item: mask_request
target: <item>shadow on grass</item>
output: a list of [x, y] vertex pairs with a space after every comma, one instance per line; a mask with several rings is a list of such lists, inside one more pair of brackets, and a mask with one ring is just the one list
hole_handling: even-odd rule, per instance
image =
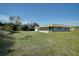
[[12, 37], [7, 34], [4, 34], [0, 33], [0, 56], [6, 56], [14, 50], [9, 49], [12, 47], [12, 46], [14, 42]]
[[18, 31], [10, 31], [10, 35], [14, 34], [15, 33], [21, 33]]

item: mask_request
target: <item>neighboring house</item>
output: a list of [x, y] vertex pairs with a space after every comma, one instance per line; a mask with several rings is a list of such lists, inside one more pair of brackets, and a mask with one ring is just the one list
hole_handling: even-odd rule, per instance
[[58, 32], [69, 31], [70, 29], [70, 28], [64, 25], [58, 24], [52, 24], [45, 26], [35, 27], [35, 31], [44, 32]]

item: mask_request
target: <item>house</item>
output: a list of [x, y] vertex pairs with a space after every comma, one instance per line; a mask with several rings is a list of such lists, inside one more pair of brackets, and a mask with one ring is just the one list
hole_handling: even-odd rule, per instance
[[60, 32], [69, 31], [70, 29], [70, 28], [64, 25], [60, 24], [49, 24], [49, 25], [37, 27], [35, 27], [35, 31], [44, 32], [48, 32], [46, 33], [51, 32]]

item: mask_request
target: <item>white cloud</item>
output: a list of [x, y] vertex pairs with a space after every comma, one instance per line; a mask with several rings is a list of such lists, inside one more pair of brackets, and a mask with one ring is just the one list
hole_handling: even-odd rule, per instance
[[0, 15], [0, 22], [10, 22], [9, 17], [9, 16]]
[[30, 22], [25, 20], [24, 20], [20, 21], [23, 23], [21, 24], [26, 24]]

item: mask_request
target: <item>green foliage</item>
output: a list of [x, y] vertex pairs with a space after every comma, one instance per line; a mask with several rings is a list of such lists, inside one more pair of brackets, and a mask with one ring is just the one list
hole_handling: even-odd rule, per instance
[[[8, 23], [1, 23], [0, 21], [0, 26], [1, 24], [0, 29], [2, 25], [2, 28], [4, 26], [4, 30], [9, 31], [13, 33], [15, 31], [21, 31], [19, 30], [28, 31], [34, 31], [35, 30], [35, 26], [39, 26], [37, 23], [29, 24], [22, 25], [20, 21], [16, 19], [13, 18], [15, 17], [12, 17], [8, 18], [12, 21]], [[3, 29], [2, 29], [2, 30], [3, 30]]]
[[34, 27], [36, 26], [40, 26], [39, 25], [38, 23], [33, 23]]
[[20, 30], [26, 31], [30, 30], [29, 29], [27, 25], [22, 25], [22, 29]]
[[9, 19], [14, 25], [13, 24], [13, 29], [12, 30], [16, 31], [20, 31], [21, 29], [21, 21], [20, 23], [21, 18], [18, 16], [10, 16]]
[[35, 30], [35, 26], [40, 26], [36, 23], [31, 24], [27, 23], [29, 24], [21, 25], [21, 27], [22, 25], [21, 30], [26, 31], [34, 31]]

